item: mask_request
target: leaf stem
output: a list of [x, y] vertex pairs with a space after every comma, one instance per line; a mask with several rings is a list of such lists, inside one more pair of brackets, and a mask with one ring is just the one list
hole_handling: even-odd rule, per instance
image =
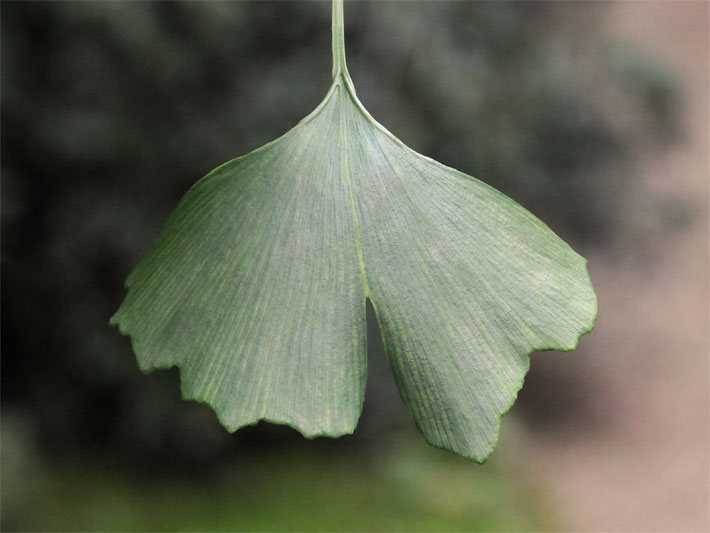
[[332, 75], [335, 82], [340, 74], [349, 78], [349, 74], [347, 69], [345, 53], [344, 28], [344, 17], [343, 0], [332, 0], [332, 43], [333, 65], [333, 71]]

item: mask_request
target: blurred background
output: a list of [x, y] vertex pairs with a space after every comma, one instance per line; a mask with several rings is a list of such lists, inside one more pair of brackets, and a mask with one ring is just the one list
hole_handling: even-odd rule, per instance
[[326, 2], [16, 2], [2, 2], [2, 412], [1, 517], [3, 530], [514, 530], [701, 531], [708, 529], [708, 348], [709, 15], [707, 2], [346, 2], [346, 35], [349, 66], [361, 99], [372, 114], [412, 148], [490, 183], [530, 209], [588, 258], [601, 305], [597, 326], [574, 353], [537, 353], [517, 404], [503, 422], [500, 444], [483, 467], [426, 446], [400, 402], [372, 319], [369, 325], [369, 376], [366, 403], [357, 433], [347, 438], [306, 440], [288, 428], [264, 424], [227, 434], [207, 406], [180, 400], [177, 370], [141, 375], [127, 340], [107, 324], [123, 297], [123, 281], [148, 248], [172, 209], [190, 185], [209, 170], [282, 134], [318, 104], [330, 82], [330, 4]]

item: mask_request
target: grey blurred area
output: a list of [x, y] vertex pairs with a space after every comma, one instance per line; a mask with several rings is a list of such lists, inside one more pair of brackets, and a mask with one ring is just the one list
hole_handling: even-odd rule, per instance
[[[181, 483], [186, 496], [220, 482], [225, 471], [250, 472], [244, 483], [260, 478], [293, 485], [294, 493], [309, 491], [296, 480], [335, 472], [366, 488], [369, 480], [351, 472], [360, 468], [389, 472], [392, 493], [422, 485], [421, 500], [434, 505], [417, 473], [436, 468], [426, 482], [469, 486], [472, 500], [420, 519], [424, 529], [549, 528], [564, 512], [519, 507], [520, 523], [478, 498], [490, 484], [515, 506], [531, 487], [509, 482], [506, 465], [515, 464], [518, 444], [503, 449], [499, 465], [477, 467], [425, 450], [398, 453], [404, 442], [417, 441], [384, 359], [376, 323], [369, 316], [369, 379], [364, 413], [356, 435], [339, 440], [304, 441], [291, 429], [263, 424], [228, 435], [206, 406], [180, 400], [177, 370], [145, 376], [137, 370], [129, 341], [107, 324], [123, 297], [123, 280], [149, 247], [174, 206], [192, 183], [221, 163], [256, 148], [287, 131], [319, 103], [330, 83], [330, 3], [324, 2], [16, 2], [2, 2], [2, 521], [6, 530], [49, 529], [176, 529], [176, 523], [141, 521], [141, 505], [126, 495], [122, 514], [133, 518], [108, 523], [100, 501], [76, 505], [80, 511], [55, 510], [45, 522], [32, 511], [38, 498], [49, 500], [76, 477], [111, 494], [151, 494], [150, 483]], [[608, 35], [609, 18], [615, 4], [548, 2], [416, 2], [348, 2], [346, 6], [346, 56], [360, 98], [373, 115], [412, 148], [491, 184], [530, 209], [581, 252], [613, 265], [629, 251], [652, 259], [654, 251], [642, 236], [671, 241], [705, 213], [689, 198], [648, 193], [638, 161], [640, 150], [669, 151], [686, 140], [687, 91], [669, 61]], [[608, 418], [594, 399], [599, 392], [592, 349], [583, 344], [579, 352], [533, 366], [505, 439], [531, 433], [544, 440], [603, 431]], [[295, 503], [280, 493], [263, 515], [235, 515], [233, 522], [183, 522], [187, 529], [333, 529], [340, 519], [294, 518]], [[414, 529], [385, 513], [367, 523], [341, 518], [352, 529]], [[308, 461], [333, 461], [326, 470], [310, 469]], [[230, 486], [223, 494], [241, 498], [243, 488]], [[367, 509], [367, 490], [351, 496]], [[272, 484], [262, 481], [260, 494], [268, 501]], [[293, 469], [285, 468], [278, 457], [295, 457]]]

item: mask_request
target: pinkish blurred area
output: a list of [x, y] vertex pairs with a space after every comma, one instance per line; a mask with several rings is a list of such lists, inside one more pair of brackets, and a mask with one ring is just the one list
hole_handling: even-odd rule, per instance
[[[600, 311], [596, 331], [581, 343], [594, 388], [596, 414], [605, 421], [598, 431], [560, 435], [534, 436], [535, 457], [528, 466], [536, 474], [546, 478], [569, 529], [589, 531], [708, 531], [709, 526], [709, 305], [708, 219], [709, 147], [709, 2], [618, 2], [609, 7], [606, 24], [610, 33], [669, 65], [680, 79], [686, 101], [683, 120], [686, 133], [681, 141], [667, 150], [656, 150], [654, 146], [636, 147], [636, 164], [648, 194], [660, 198], [669, 198], [690, 204], [696, 215], [687, 226], [668, 238], [653, 220], [646, 220], [631, 207], [629, 214], [629, 236], [613, 259], [606, 255], [590, 258], [590, 271], [599, 295]], [[563, 361], [565, 354], [540, 354], [537, 359], [550, 358], [543, 365]]]

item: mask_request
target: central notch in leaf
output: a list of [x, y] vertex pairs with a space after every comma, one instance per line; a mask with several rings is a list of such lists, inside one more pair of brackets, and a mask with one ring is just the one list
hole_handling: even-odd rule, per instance
[[484, 183], [414, 152], [374, 120], [358, 100], [345, 64], [342, 0], [333, 0], [333, 83], [321, 105], [289, 132], [254, 152], [226, 163], [196, 183], [182, 199], [151, 250], [127, 280], [128, 295], [111, 322], [131, 337], [141, 370], [180, 366], [184, 397], [209, 403], [229, 431], [264, 420], [291, 425], [306, 436], [337, 436], [353, 432], [361, 411], [366, 383], [366, 299], [372, 302], [399, 391], [427, 442], [481, 462], [495, 446], [502, 414], [512, 405], [529, 365], [530, 351], [575, 348], [580, 335], [592, 330], [597, 303], [586, 269], [586, 261], [525, 209]]

